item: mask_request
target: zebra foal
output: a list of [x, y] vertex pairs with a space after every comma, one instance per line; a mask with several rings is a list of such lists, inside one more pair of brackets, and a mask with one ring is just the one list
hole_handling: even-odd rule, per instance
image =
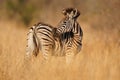
[[77, 9], [73, 8], [67, 8], [63, 10], [63, 14], [65, 15], [65, 18], [62, 20], [61, 21], [57, 27], [55, 28], [49, 25], [41, 23], [37, 23], [39, 24], [32, 26], [34, 27], [31, 27], [28, 33], [28, 40], [27, 53], [27, 57], [31, 57], [29, 56], [33, 55], [37, 56], [40, 50], [42, 54], [44, 58], [44, 59], [48, 59], [51, 56], [66, 56], [66, 63], [70, 64], [69, 63], [73, 60], [71, 59], [78, 53], [79, 53], [82, 46], [82, 42], [83, 32], [78, 22], [77, 21], [78, 16], [79, 18], [80, 13]]

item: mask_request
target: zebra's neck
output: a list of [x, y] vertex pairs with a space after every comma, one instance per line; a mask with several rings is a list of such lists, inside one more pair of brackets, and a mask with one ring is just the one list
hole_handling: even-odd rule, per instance
[[68, 17], [67, 17], [63, 19], [59, 24], [57, 28], [58, 33], [62, 34], [63, 33], [69, 32], [73, 29], [75, 21], [76, 20]]

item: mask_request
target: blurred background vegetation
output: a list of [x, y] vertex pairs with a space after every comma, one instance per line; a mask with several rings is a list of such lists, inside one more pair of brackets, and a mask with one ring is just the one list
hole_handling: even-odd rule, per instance
[[[54, 80], [120, 80], [120, 75], [119, 77], [120, 71], [120, 0], [0, 0], [0, 80]], [[67, 8], [69, 7], [74, 7], [78, 9], [81, 13], [80, 18], [79, 16], [78, 21], [82, 28], [84, 33], [83, 40], [83, 46], [81, 51], [78, 55], [76, 59], [74, 64], [70, 65], [72, 69], [67, 69], [63, 67], [66, 67], [63, 61], [58, 62], [60, 61], [58, 60], [66, 60], [63, 58], [53, 58], [53, 60], [50, 64], [45, 66], [40, 64], [41, 58], [42, 56], [40, 55], [39, 54], [37, 58], [35, 57], [26, 68], [24, 62], [25, 50], [26, 48], [28, 27], [30, 27], [35, 24], [39, 22], [43, 22], [52, 25], [56, 27], [60, 20], [64, 17], [61, 13], [63, 9], [63, 8]]]
[[[26, 25], [28, 25], [33, 22], [34, 23], [38, 21], [47, 22], [48, 22], [49, 18], [54, 20], [58, 20], [59, 23], [59, 19], [61, 16], [61, 11], [63, 8], [70, 7], [75, 7], [79, 9], [81, 13], [81, 19], [79, 20], [91, 23], [93, 28], [97, 29], [102, 28], [108, 28], [106, 29], [112, 28], [112, 29], [120, 24], [120, 5], [120, 1], [118, 0], [58, 0], [60, 1], [56, 0], [0, 0], [0, 19], [5, 19], [14, 20], [22, 23]], [[120, 27], [119, 28], [120, 30]]]
[[[113, 35], [117, 35], [120, 34], [120, 1], [118, 0], [58, 0], [60, 1], [56, 0], [0, 0], [0, 21], [5, 21], [9, 22], [12, 21], [17, 23], [15, 24], [21, 24], [25, 26], [23, 27], [29, 27], [33, 25], [38, 22], [42, 22], [50, 24], [56, 27], [59, 22], [63, 17], [62, 13], [61, 15], [62, 9], [69, 7], [74, 7], [78, 9], [81, 13], [80, 17], [78, 18], [78, 22], [85, 23], [83, 24], [88, 24], [90, 25], [86, 27], [89, 27], [92, 31], [93, 30], [98, 32], [99, 31], [103, 33], [107, 34], [107, 37], [111, 32], [112, 36], [114, 32], [115, 34]], [[84, 28], [86, 29], [88, 28]]]

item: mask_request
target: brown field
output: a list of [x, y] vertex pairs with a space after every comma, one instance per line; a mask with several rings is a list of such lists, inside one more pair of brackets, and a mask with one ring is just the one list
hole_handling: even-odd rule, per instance
[[[81, 25], [84, 32], [83, 46], [81, 51], [76, 57], [73, 64], [72, 64], [68, 67], [67, 68], [64, 62], [64, 57], [56, 57], [51, 60], [50, 64], [44, 65], [40, 64], [40, 55], [36, 58], [29, 62], [25, 62], [24, 55], [25, 57], [26, 37], [26, 36], [28, 29], [21, 27], [17, 28], [18, 24], [14, 22], [2, 21], [0, 23], [0, 80], [120, 80], [120, 42], [118, 37], [117, 30], [112, 33], [114, 34], [108, 35], [110, 34], [106, 34], [98, 30], [99, 31], [92, 30], [90, 27], [90, 25], [83, 22], [81, 22]], [[22, 25], [18, 25], [20, 26], [22, 26]]]
[[[120, 0], [0, 0], [0, 80], [120, 80]], [[27, 41], [26, 40], [28, 30], [27, 25], [31, 26], [35, 23], [39, 21], [45, 22], [55, 26], [63, 17], [61, 13], [63, 8], [67, 8], [65, 7], [74, 7], [80, 10], [81, 14], [78, 20], [83, 30], [84, 35], [83, 36], [83, 46], [81, 51], [76, 57], [71, 65], [67, 66], [66, 67], [65, 61], [65, 57], [52, 57], [52, 58], [48, 64], [43, 65], [41, 62], [42, 57], [40, 53], [36, 58], [34, 56], [31, 61], [26, 61], [25, 59], [26, 45]], [[19, 1], [18, 3], [16, 2]]]

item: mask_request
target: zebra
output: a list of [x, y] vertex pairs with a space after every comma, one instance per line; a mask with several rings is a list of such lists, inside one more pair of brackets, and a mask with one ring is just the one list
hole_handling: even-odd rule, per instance
[[66, 63], [70, 63], [73, 56], [74, 56], [80, 51], [82, 44], [82, 38], [83, 34], [82, 30], [80, 26], [76, 20], [80, 14], [80, 13], [77, 9], [73, 8], [67, 8], [63, 10], [63, 15], [64, 13], [65, 17], [62, 21], [61, 20], [58, 26], [56, 28], [50, 25], [43, 23], [41, 23], [41, 22], [37, 24], [30, 28], [29, 33], [28, 31], [28, 35], [27, 54], [26, 52], [27, 57], [33, 56], [31, 55], [37, 56], [39, 52], [41, 52], [45, 60], [47, 60], [51, 57], [49, 56], [66, 56]]
[[79, 18], [80, 12], [75, 8], [67, 8], [63, 10], [62, 13], [63, 13], [65, 17], [63, 20], [62, 19], [58, 25], [56, 32], [58, 35], [59, 33], [60, 40], [62, 45], [62, 49], [66, 57], [66, 63], [68, 63], [68, 64], [72, 62], [73, 57], [78, 53], [80, 52], [82, 45], [83, 32], [78, 22], [77, 21], [78, 16]]

